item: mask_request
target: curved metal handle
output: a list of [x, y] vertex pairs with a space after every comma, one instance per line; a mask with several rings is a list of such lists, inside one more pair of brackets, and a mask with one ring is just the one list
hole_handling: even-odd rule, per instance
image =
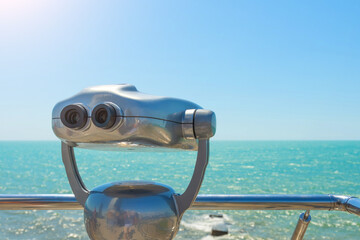
[[77, 201], [84, 207], [86, 201], [89, 195], [89, 191], [86, 187], [82, 180], [78, 170], [74, 153], [73, 147], [70, 146], [63, 142], [62, 143], [61, 148], [62, 154], [62, 158], [65, 168], [69, 183]]
[[179, 216], [182, 217], [183, 213], [192, 205], [196, 198], [200, 189], [208, 162], [209, 156], [209, 139], [200, 139], [198, 145], [198, 150], [197, 159], [195, 167], [192, 178], [187, 188], [183, 194], [174, 196], [176, 201], [177, 206], [178, 208]]

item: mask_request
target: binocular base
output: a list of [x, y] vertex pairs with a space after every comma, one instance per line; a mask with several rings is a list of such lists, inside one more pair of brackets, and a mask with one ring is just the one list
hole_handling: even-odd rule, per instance
[[146, 239], [173, 239], [179, 228], [180, 218], [178, 213], [176, 201], [174, 196], [175, 192], [171, 187], [161, 184], [153, 182], [141, 181], [128, 181], [126, 182], [117, 182], [105, 184], [93, 189], [85, 203], [84, 212], [84, 219], [87, 232], [89, 236], [92, 240], [105, 239], [135, 239], [139, 240]]

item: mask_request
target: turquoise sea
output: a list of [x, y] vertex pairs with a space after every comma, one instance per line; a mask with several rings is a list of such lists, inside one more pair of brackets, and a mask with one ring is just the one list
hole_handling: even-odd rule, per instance
[[[360, 196], [360, 141], [213, 141], [211, 143], [210, 160], [200, 194], [332, 194]], [[107, 152], [78, 149], [76, 151], [80, 172], [86, 185], [90, 188], [108, 182], [120, 180], [151, 180], [170, 185], [178, 192], [182, 192], [189, 182], [195, 162], [196, 152]], [[0, 194], [57, 193], [71, 193], [62, 163], [60, 151], [60, 142], [0, 142]], [[186, 211], [176, 239], [290, 239], [299, 215], [303, 211]], [[34, 211], [0, 211], [0, 239], [88, 239], [84, 229], [82, 211]], [[304, 239], [360, 239], [360, 217], [343, 212], [311, 211], [312, 220]], [[217, 223], [218, 219], [208, 218], [211, 213], [223, 214], [229, 230], [229, 235], [214, 238], [210, 236], [211, 226]]]

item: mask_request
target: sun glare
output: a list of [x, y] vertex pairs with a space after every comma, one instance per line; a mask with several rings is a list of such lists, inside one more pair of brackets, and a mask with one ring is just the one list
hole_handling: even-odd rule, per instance
[[36, 0], [37, 1], [17, 0], [7, 0], [9, 1], [2, 0], [0, 3], [0, 25], [12, 27], [15, 25], [26, 23], [28, 21], [32, 22], [37, 20], [41, 20], [43, 16], [49, 8], [52, 2], [48, 1]]

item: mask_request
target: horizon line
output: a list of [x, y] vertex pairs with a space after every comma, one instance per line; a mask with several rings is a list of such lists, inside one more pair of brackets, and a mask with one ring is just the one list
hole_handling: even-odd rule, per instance
[[[360, 139], [209, 139], [212, 141], [360, 141]], [[7, 142], [5, 141], [12, 142], [22, 142], [20, 141], [27, 142], [46, 142], [44, 141], [51, 142], [57, 142], [61, 140], [56, 140], [36, 139], [0, 139], [0, 142]]]

